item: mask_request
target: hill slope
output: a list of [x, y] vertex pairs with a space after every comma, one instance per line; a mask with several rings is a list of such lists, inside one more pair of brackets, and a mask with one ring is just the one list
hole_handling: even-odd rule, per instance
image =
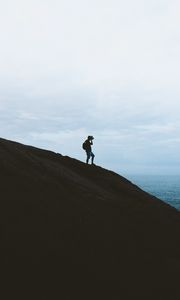
[[64, 157], [59, 154], [10, 141], [0, 139], [0, 176], [1, 192], [0, 209], [1, 231], [1, 264], [5, 287], [7, 300], [17, 294], [20, 299], [77, 299], [118, 299], [122, 296], [129, 299], [133, 296], [140, 295], [147, 299], [157, 299], [161, 296], [165, 299], [175, 299], [176, 290], [180, 273], [180, 220], [178, 211], [154, 197], [146, 193], [124, 178], [112, 172], [96, 166], [90, 166], [68, 157]]

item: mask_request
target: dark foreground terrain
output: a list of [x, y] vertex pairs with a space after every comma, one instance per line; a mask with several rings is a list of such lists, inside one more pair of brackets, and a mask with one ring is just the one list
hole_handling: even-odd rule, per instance
[[2, 278], [1, 283], [1, 299], [33, 299], [37, 300], [52, 299], [113, 299], [167, 299], [171, 300], [179, 298], [180, 259], [180, 223], [179, 212], [156, 198], [144, 192], [121, 176], [99, 167], [86, 165], [79, 161], [55, 153], [5, 140], [0, 138], [0, 199], [1, 247], [0, 253]]

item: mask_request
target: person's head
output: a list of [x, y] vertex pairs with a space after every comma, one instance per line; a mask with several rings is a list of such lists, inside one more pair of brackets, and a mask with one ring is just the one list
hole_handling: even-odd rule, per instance
[[92, 141], [94, 138], [93, 136], [88, 136], [88, 140]]

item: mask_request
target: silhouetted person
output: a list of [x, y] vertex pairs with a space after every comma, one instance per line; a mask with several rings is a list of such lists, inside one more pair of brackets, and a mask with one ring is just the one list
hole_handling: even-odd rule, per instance
[[92, 151], [93, 139], [95, 138], [92, 136], [88, 136], [87, 140], [83, 143], [83, 148], [86, 152], [87, 157], [86, 162], [88, 164], [90, 157], [91, 159], [91, 164], [94, 164], [94, 158], [95, 156], [93, 152]]

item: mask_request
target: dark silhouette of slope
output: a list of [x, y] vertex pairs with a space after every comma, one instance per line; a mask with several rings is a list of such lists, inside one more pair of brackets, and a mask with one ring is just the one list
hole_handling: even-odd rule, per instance
[[145, 299], [177, 299], [180, 270], [180, 225], [179, 212], [160, 200], [148, 194], [124, 178], [112, 172], [96, 166], [90, 166], [71, 158], [48, 151], [6, 140], [0, 138], [0, 181], [1, 185], [0, 196], [1, 244], [1, 272], [3, 276], [2, 285], [5, 289], [4, 299], [11, 299], [15, 297], [21, 299], [132, 299], [137, 296], [141, 296]]

